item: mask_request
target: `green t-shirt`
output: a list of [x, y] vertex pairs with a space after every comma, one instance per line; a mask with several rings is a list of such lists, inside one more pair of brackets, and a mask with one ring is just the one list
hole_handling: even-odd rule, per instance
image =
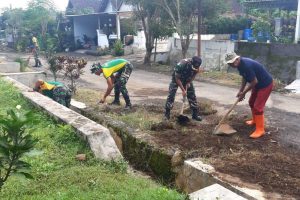
[[[55, 87], [53, 89], [49, 90], [46, 89], [42, 90], [42, 94], [48, 97], [53, 99], [53, 90]], [[54, 81], [47, 81], [45, 82], [51, 85], [53, 85], [57, 87], [58, 86], [64, 86], [62, 83]]]

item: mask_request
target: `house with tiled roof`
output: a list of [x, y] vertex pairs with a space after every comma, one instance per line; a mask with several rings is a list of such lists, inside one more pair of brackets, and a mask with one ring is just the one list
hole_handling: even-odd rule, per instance
[[79, 40], [83, 42], [84, 35], [90, 38], [97, 38], [97, 44], [94, 45], [103, 47], [108, 45], [107, 43], [108, 41], [104, 41], [106, 37], [108, 39], [120, 39], [120, 19], [123, 18], [130, 17], [133, 11], [132, 6], [125, 4], [123, 0], [69, 0], [66, 11], [66, 16], [72, 20], [73, 22], [74, 37], [75, 41]]

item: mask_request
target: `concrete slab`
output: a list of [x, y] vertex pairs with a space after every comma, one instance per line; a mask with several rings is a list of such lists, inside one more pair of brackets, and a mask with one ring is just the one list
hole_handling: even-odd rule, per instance
[[218, 184], [214, 184], [210, 186], [209, 186], [197, 191], [192, 193], [189, 195], [190, 199], [191, 200], [246, 200], [246, 198], [244, 198], [237, 194], [233, 192]]
[[5, 62], [6, 61], [6, 57], [5, 56], [1, 56], [0, 54], [0, 63]]
[[20, 63], [16, 62], [9, 62], [5, 61], [7, 62], [0, 62], [0, 72], [6, 73], [9, 72], [20, 72]]

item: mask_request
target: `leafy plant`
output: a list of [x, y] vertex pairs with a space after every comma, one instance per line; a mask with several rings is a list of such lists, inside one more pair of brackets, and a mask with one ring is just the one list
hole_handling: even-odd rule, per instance
[[271, 30], [271, 24], [268, 20], [261, 17], [259, 18], [253, 23], [251, 27], [253, 30], [254, 35], [256, 38], [259, 32], [265, 33], [266, 32], [270, 32]]
[[74, 57], [60, 56], [55, 56], [48, 60], [50, 66], [50, 70], [54, 73], [56, 74], [59, 71], [63, 71], [64, 75], [64, 78], [68, 78], [69, 79], [71, 83], [69, 86], [69, 87], [74, 94], [76, 91], [76, 80], [81, 76], [79, 75], [83, 74], [83, 70], [82, 69], [86, 66], [87, 62], [85, 59], [78, 59]]
[[[0, 121], [0, 175], [0, 190], [11, 174], [17, 174], [25, 176], [27, 178], [34, 178], [28, 172], [31, 165], [21, 160], [22, 156], [26, 153], [33, 149], [34, 145], [38, 142], [26, 131], [27, 128], [34, 120], [33, 116], [31, 112], [27, 112], [23, 114], [15, 111], [11, 109], [7, 111], [7, 116], [1, 116]], [[17, 106], [18, 109], [22, 106]]]
[[122, 42], [120, 41], [122, 40], [118, 40], [114, 43], [113, 50], [113, 55], [116, 56], [120, 56], [124, 55], [124, 51]]

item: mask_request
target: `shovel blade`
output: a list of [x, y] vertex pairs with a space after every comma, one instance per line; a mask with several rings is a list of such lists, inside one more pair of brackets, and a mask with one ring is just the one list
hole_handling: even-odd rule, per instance
[[190, 121], [188, 117], [184, 115], [179, 115], [177, 118], [178, 123], [182, 125], [184, 125], [188, 123]]
[[221, 124], [213, 133], [217, 135], [231, 135], [237, 132], [237, 131], [230, 126], [231, 125], [225, 124]]

